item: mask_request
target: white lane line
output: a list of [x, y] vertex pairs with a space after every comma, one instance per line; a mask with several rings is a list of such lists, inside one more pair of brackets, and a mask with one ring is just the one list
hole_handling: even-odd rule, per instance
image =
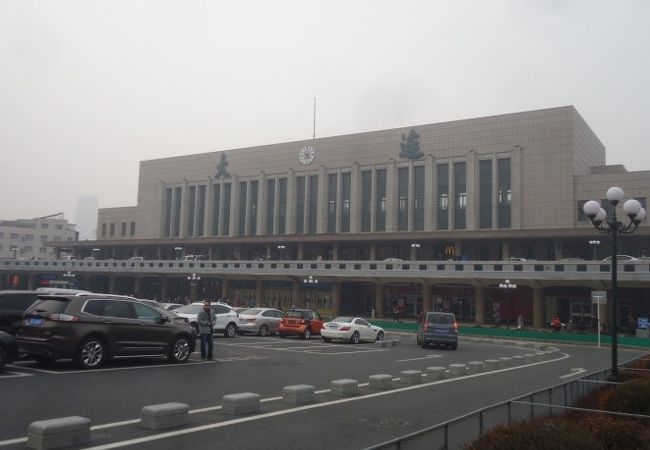
[[357, 350], [341, 352], [333, 352], [315, 351], [305, 350], [300, 353], [309, 353], [329, 356], [330, 355], [358, 354], [373, 352], [378, 352], [387, 351], [387, 349], [369, 349], [365, 350]]
[[412, 361], [429, 359], [434, 358], [439, 358], [443, 356], [444, 355], [437, 354], [433, 354], [435, 355], [428, 355], [424, 357], [408, 359], [397, 360], [397, 362], [403, 362]]
[[28, 370], [42, 373], [53, 374], [59, 374], [57, 373], [59, 372], [42, 369], [26, 366], [28, 365], [20, 365], [14, 364], [10, 366], [6, 366], [9, 367], [16, 368], [22, 370]]
[[[25, 373], [19, 372], [7, 371], [0, 375], [0, 379], [8, 378], [25, 377], [34, 376], [34, 374]], [[9, 367], [11, 366], [6, 366]]]
[[40, 369], [26, 366], [14, 367], [21, 369], [56, 375], [69, 374], [84, 374], [100, 372], [136, 370], [142, 369], [164, 367], [181, 367], [193, 365], [210, 364], [210, 361], [190, 360], [194, 362], [189, 362], [178, 364], [162, 364], [158, 365], [152, 364], [143, 366], [123, 367], [83, 370], [82, 369], [76, 370], [65, 370], [59, 371]]
[[[199, 431], [221, 427], [246, 421], [251, 421], [273, 416], [325, 406], [352, 401], [356, 401], [383, 395], [389, 395], [393, 393], [417, 389], [440, 384], [498, 373], [516, 370], [520, 368], [529, 367], [558, 361], [569, 358], [570, 354], [562, 353], [562, 357], [550, 360], [486, 372], [430, 382], [362, 396], [347, 398], [330, 402], [309, 405], [302, 407], [238, 419], [234, 421], [224, 422], [187, 429], [151, 436], [137, 440], [126, 441], [89, 448], [95, 450], [114, 448], [136, 444]], [[92, 426], [90, 430], [97, 430], [110, 428], [139, 423], [140, 419], [129, 420]], [[26, 442], [28, 438], [24, 437], [0, 441], [0, 447]], [[222, 409], [221, 405], [202, 408], [189, 411], [190, 414], [212, 411]], [[259, 400], [263, 402], [280, 400], [284, 397], [274, 397]], [[315, 391], [316, 394], [329, 393], [330, 389]], [[367, 387], [369, 383], [360, 383], [359, 387]]]
[[556, 359], [488, 372], [468, 375], [460, 377], [442, 380], [373, 393], [362, 396], [344, 398], [321, 403], [308, 405], [246, 417], [179, 430], [163, 433], [156, 435], [139, 438], [92, 447], [87, 447], [86, 450], [106, 450], [133, 445], [209, 430], [227, 427], [227, 426], [290, 414], [297, 412], [368, 399], [432, 386], [460, 380], [479, 377], [501, 372], [515, 370], [521, 368], [544, 364], [568, 358], [568, 354], [562, 353], [562, 357]]
[[573, 368], [569, 370], [571, 370], [571, 373], [561, 376], [560, 376], [557, 378], [563, 379], [575, 376], [587, 372], [587, 370], [583, 368]]

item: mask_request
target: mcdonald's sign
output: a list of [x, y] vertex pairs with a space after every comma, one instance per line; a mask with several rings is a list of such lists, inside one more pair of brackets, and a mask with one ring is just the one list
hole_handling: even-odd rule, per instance
[[447, 256], [454, 256], [455, 254], [455, 247], [452, 245], [448, 245], [444, 247], [444, 255]]

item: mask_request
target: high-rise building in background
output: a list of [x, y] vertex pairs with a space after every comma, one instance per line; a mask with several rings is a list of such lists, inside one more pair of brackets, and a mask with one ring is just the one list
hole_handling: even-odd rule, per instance
[[76, 212], [76, 218], [75, 218], [80, 240], [95, 240], [97, 233], [96, 226], [97, 222], [98, 202], [96, 197], [88, 196], [80, 196], [78, 198]]

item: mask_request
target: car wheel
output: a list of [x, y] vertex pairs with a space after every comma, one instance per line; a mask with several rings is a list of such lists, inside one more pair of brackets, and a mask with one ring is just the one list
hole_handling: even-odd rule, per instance
[[0, 347], [0, 370], [3, 370], [5, 367], [7, 363], [7, 357], [5, 349], [2, 347]]
[[383, 331], [379, 331], [376, 338], [377, 341], [381, 341], [385, 339], [384, 333]]
[[56, 360], [57, 359], [51, 356], [37, 356], [34, 358], [38, 365], [43, 367], [47, 367], [52, 365]]
[[304, 339], [309, 340], [311, 337], [311, 332], [309, 328], [306, 328], [302, 335], [303, 340]]
[[322, 340], [327, 343], [329, 343], [333, 340], [330, 338], [322, 337]]
[[104, 361], [106, 357], [106, 347], [103, 341], [100, 338], [92, 337], [84, 340], [78, 348], [76, 358], [76, 362], [79, 367], [83, 369], [91, 369], [99, 367]]
[[427, 348], [428, 345], [427, 344], [425, 340], [423, 339], [421, 339], [419, 343], [422, 348]]
[[454, 344], [450, 346], [452, 350], [457, 350], [457, 344]]
[[268, 327], [266, 325], [262, 325], [264, 326], [261, 326], [258, 332], [258, 335], [262, 337], [264, 337], [268, 335], [269, 333]]
[[420, 346], [422, 341], [421, 340], [420, 335], [417, 335], [416, 338], [416, 342], [418, 346]]
[[227, 325], [225, 330], [224, 332], [224, 336], [230, 338], [234, 337], [237, 331], [237, 328], [235, 324], [231, 322]]
[[358, 332], [355, 331], [351, 337], [350, 339], [350, 343], [354, 344], [358, 344], [360, 340], [360, 336]]
[[179, 363], [185, 362], [189, 358], [190, 354], [190, 342], [186, 336], [178, 336], [173, 341], [168, 355], [168, 359], [170, 362]]

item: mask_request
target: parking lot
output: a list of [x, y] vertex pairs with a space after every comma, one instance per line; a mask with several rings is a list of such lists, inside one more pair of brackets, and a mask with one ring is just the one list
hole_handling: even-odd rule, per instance
[[[292, 338], [241, 336], [231, 339], [215, 338], [215, 361], [201, 361], [199, 353], [194, 353], [186, 364], [169, 364], [164, 358], [133, 358], [110, 361], [102, 368], [85, 371], [77, 369], [72, 362], [61, 361], [45, 369], [30, 361], [14, 362], [0, 378], [0, 394], [13, 413], [5, 416], [0, 432], [0, 448], [20, 448], [29, 423], [36, 420], [78, 415], [90, 418], [94, 426], [112, 430], [105, 440], [127, 439], [133, 436], [133, 422], [138, 420], [142, 406], [175, 401], [186, 403], [193, 412], [192, 421], [198, 426], [214, 426], [211, 432], [217, 441], [242, 426], [228, 421], [219, 411], [223, 395], [241, 392], [259, 393], [270, 415], [258, 420], [246, 419], [248, 429], [255, 428], [262, 432], [276, 426], [284, 427], [299, 420], [305, 428], [327, 432], [335, 422], [340, 429], [337, 417], [349, 417], [351, 405], [334, 403], [327, 398], [331, 380], [346, 378], [357, 379], [362, 387], [370, 375], [385, 373], [398, 378], [402, 370], [413, 369], [426, 372], [426, 368], [517, 355], [525, 352], [520, 346], [462, 341], [456, 351], [436, 348], [422, 349], [416, 345], [414, 336], [386, 336], [400, 340], [398, 345], [326, 343], [317, 338], [306, 340]], [[492, 374], [488, 372], [470, 378], [422, 385], [418, 390], [392, 390], [385, 396], [359, 397], [355, 399], [354, 438], [357, 443], [349, 448], [359, 448], [385, 437], [423, 427], [448, 416], [452, 417], [484, 404], [560, 381], [562, 376], [573, 376], [606, 366], [608, 353], [602, 349], [576, 347], [564, 349], [556, 360], [528, 365]], [[317, 405], [298, 416], [278, 405], [284, 385], [310, 384], [325, 397]], [[259, 438], [246, 433], [235, 435], [232, 448], [249, 448]], [[404, 426], [379, 430], [373, 425], [376, 419], [405, 422]], [[445, 408], [436, 409], [434, 414], [423, 414], [432, 398], [448, 402]], [[171, 438], [155, 443], [157, 447], [170, 448], [184, 445]], [[184, 440], [192, 439], [192, 445], [202, 448], [201, 439], [184, 436]], [[365, 424], [359, 425], [359, 417], [365, 417]], [[309, 448], [329, 448], [315, 444]]]

